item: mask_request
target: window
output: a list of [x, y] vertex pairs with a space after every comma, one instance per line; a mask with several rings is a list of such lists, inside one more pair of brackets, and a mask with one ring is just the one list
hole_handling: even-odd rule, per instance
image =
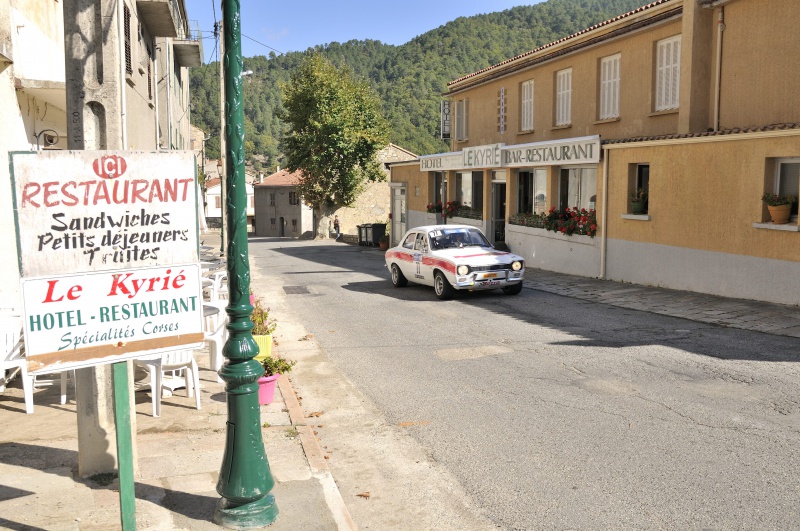
[[472, 171], [474, 172], [456, 173], [456, 199], [461, 205], [482, 211], [483, 207], [483, 171]]
[[532, 213], [541, 214], [546, 213], [547, 195], [546, 185], [547, 183], [547, 170], [543, 168], [539, 168], [531, 171], [519, 171], [518, 207], [517, 212], [528, 214]]
[[681, 37], [677, 36], [657, 42], [656, 77], [655, 111], [677, 109], [679, 105], [680, 71], [680, 59]]
[[297, 232], [297, 219], [292, 219], [292, 232], [295, 233]]
[[[792, 158], [790, 159], [780, 159], [776, 161], [776, 170], [774, 188], [775, 192], [779, 195], [790, 195], [796, 198], [800, 197], [800, 158]], [[798, 212], [798, 200], [792, 204], [791, 216], [796, 219]]]
[[520, 121], [520, 131], [532, 131], [534, 128], [533, 112], [534, 94], [534, 81], [532, 80], [521, 83], [521, 98]]
[[255, 196], [251, 195], [249, 196], [248, 197], [248, 203], [250, 209], [254, 208], [254, 197]]
[[124, 45], [125, 57], [126, 73], [132, 76], [133, 72], [132, 68], [131, 41], [131, 31], [130, 24], [131, 14], [127, 5], [123, 5], [124, 37]]
[[221, 196], [215, 196], [215, 207], [219, 209], [220, 207], [221, 209]]
[[572, 68], [557, 72], [556, 89], [556, 126], [565, 126], [571, 124], [571, 92]]
[[[629, 175], [629, 188], [628, 195], [630, 211], [634, 214], [647, 214], [649, 198], [649, 172], [650, 168], [649, 164], [639, 164], [630, 164]], [[631, 203], [640, 203], [638, 205]]]
[[292, 205], [297, 205], [299, 204], [299, 200], [298, 193], [296, 192], [289, 192], [289, 204]]
[[566, 168], [561, 170], [559, 185], [559, 209], [574, 208], [591, 210], [596, 208], [596, 169], [592, 168]]
[[601, 59], [600, 68], [600, 87], [599, 120], [606, 120], [619, 117], [619, 92], [620, 70], [620, 53], [612, 56]]
[[403, 243], [403, 247], [409, 249], [413, 249], [417, 236], [417, 233], [412, 233], [407, 236], [407, 237]]
[[276, 229], [276, 218], [270, 218], [271, 229], [274, 230]]
[[463, 141], [467, 139], [468, 127], [468, 99], [456, 100], [456, 113], [455, 117], [456, 123], [456, 141]]
[[274, 193], [270, 193], [270, 206], [275, 206], [276, 194]]

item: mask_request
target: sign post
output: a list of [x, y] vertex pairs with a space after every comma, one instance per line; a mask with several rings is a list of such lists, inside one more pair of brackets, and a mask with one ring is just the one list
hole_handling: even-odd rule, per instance
[[279, 514], [272, 490], [274, 485], [262, 438], [257, 379], [264, 373], [261, 365], [252, 358], [260, 352], [251, 334], [250, 275], [247, 238], [246, 193], [244, 174], [244, 127], [242, 85], [243, 62], [241, 52], [240, 5], [238, 0], [222, 0], [225, 73], [224, 77], [226, 118], [225, 123], [227, 213], [225, 219], [228, 237], [226, 250], [229, 288], [229, 304], [227, 308], [229, 337], [223, 349], [223, 354], [227, 360], [218, 374], [226, 383], [228, 417], [225, 450], [216, 489], [222, 498], [218, 501], [214, 516], [214, 522], [229, 528], [240, 529], [264, 527], [274, 522]]
[[194, 154], [185, 152], [159, 153], [96, 151], [10, 153], [13, 199], [23, 306], [25, 347], [29, 373], [57, 372], [112, 363], [122, 530], [135, 530], [135, 499], [128, 367], [125, 359], [152, 357], [176, 348], [200, 348], [203, 341], [203, 329], [199, 258], [197, 197]]

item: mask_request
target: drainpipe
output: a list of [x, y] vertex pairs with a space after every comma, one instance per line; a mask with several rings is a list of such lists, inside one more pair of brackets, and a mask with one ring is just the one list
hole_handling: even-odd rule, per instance
[[717, 28], [716, 62], [715, 83], [714, 120], [713, 126], [715, 131], [719, 131], [720, 115], [721, 72], [722, 48], [723, 32], [725, 28], [724, 19], [724, 6], [720, 6], [718, 11]]
[[156, 45], [156, 41], [154, 38], [152, 42], [155, 58], [150, 59], [153, 66], [153, 79], [150, 81], [155, 84], [153, 89], [154, 99], [155, 134], [155, 151], [161, 151], [160, 126], [159, 107], [158, 102], [159, 98], [158, 93], [159, 86], [158, 77], [158, 52], [162, 49]]
[[171, 78], [174, 71], [174, 65], [171, 64], [171, 39], [167, 38], [165, 40], [165, 73], [167, 93], [166, 95], [167, 111], [167, 139], [168, 141], [167, 150], [172, 150], [172, 141], [173, 137], [172, 132], [172, 89]]
[[128, 149], [127, 141], [126, 98], [126, 73], [124, 26], [124, 0], [118, 3], [118, 33], [119, 37], [120, 65], [120, 105], [121, 113], [120, 117], [121, 137], [121, 149], [124, 150]]
[[608, 221], [608, 181], [609, 183], [608, 173], [610, 150], [603, 148], [603, 193], [602, 202], [603, 206], [602, 221], [601, 249], [600, 266], [600, 279], [606, 279], [606, 265], [607, 243]]

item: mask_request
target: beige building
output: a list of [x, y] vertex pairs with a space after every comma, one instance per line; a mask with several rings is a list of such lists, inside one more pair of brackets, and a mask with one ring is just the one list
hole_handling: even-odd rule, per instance
[[[443, 112], [443, 132], [451, 132], [452, 151], [392, 165], [392, 186], [403, 190], [408, 199], [404, 213], [393, 209], [393, 218], [405, 214], [411, 227], [435, 220], [426, 205], [456, 200], [461, 206], [452, 220], [481, 226], [494, 241], [504, 241], [513, 251], [525, 257], [529, 267], [741, 298], [799, 304], [800, 298], [800, 229], [795, 202], [789, 224], [773, 224], [761, 197], [766, 193], [800, 195], [800, 60], [794, 51], [800, 49], [800, 34], [794, 29], [800, 19], [800, 2], [750, 0], [657, 0], [633, 11], [451, 82], [445, 95], [450, 112]], [[586, 210], [597, 235], [565, 234], [540, 228], [551, 208], [557, 213], [576, 208]], [[646, 192], [645, 212], [635, 212], [629, 197], [638, 189]]]
[[[96, 56], [75, 57], [71, 63], [65, 56], [65, 16], [69, 16], [76, 25], [88, 55], [93, 35], [102, 40], [104, 46], [99, 46], [103, 71], [102, 81], [84, 85], [82, 79], [72, 80], [84, 89], [87, 101], [93, 102], [107, 114], [108, 134], [102, 131], [103, 119], [93, 123], [87, 117], [82, 132], [99, 148], [119, 145], [128, 150], [190, 149], [188, 67], [201, 65], [201, 44], [190, 32], [184, 0], [125, 0], [121, 3], [108, 0], [97, 2], [98, 19], [106, 24], [105, 31], [95, 32], [94, 20], [80, 12], [78, 3], [47, 0], [1, 0], [0, 5], [0, 124], [0, 242], [0, 246], [14, 256], [16, 248], [8, 153], [12, 151], [33, 151], [41, 149], [66, 149], [68, 132], [66, 63], [87, 70], [97, 68]], [[6, 260], [0, 267], [0, 276], [8, 281], [0, 285], [0, 309], [20, 310], [19, 272], [16, 260]]]

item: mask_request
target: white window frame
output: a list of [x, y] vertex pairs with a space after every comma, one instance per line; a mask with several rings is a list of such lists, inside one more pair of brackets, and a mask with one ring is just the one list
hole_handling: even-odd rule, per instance
[[600, 91], [599, 120], [606, 120], [613, 119], [619, 117], [619, 97], [620, 75], [620, 62], [621, 54], [616, 54], [601, 59], [600, 66]]
[[[781, 185], [781, 167], [785, 164], [800, 164], [800, 157], [793, 157], [791, 158], [783, 158], [775, 159], [775, 170], [773, 186], [774, 194], [782, 195], [786, 194], [795, 196], [796, 198], [800, 197], [800, 184], [797, 188], [787, 189], [785, 185], [782, 190]], [[798, 202], [795, 202], [792, 206], [792, 213], [791, 220], [796, 222], [798, 215]]]
[[534, 80], [528, 80], [521, 84], [520, 92], [521, 96], [520, 121], [520, 131], [526, 132], [534, 130], [534, 115], [533, 111], [534, 105]]
[[655, 111], [664, 111], [678, 109], [680, 97], [680, 70], [681, 36], [677, 35], [657, 42], [656, 49], [656, 76], [655, 99]]
[[571, 98], [572, 76], [572, 68], [568, 68], [557, 72], [556, 77], [556, 113], [555, 126], [566, 126], [571, 125]]
[[468, 99], [456, 100], [455, 110], [456, 109], [455, 117], [456, 125], [456, 141], [464, 141], [468, 139], [468, 120], [469, 110]]

